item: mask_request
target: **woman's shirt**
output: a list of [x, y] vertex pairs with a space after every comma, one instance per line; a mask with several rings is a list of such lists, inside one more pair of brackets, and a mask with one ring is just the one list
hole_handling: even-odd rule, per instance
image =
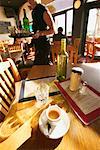
[[37, 4], [35, 8], [34, 8], [32, 12], [33, 24], [33, 31], [35, 34], [37, 30], [42, 31], [47, 29], [47, 25], [44, 20], [43, 17], [44, 12], [47, 11], [45, 7], [46, 6], [40, 5], [42, 4]]

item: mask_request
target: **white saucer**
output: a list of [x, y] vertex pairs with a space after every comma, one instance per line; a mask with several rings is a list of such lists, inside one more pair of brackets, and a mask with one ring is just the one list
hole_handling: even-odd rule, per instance
[[48, 120], [46, 120], [46, 115], [45, 114], [46, 110], [44, 110], [40, 116], [39, 121], [39, 127], [42, 133], [46, 136], [51, 139], [56, 139], [60, 138], [66, 134], [70, 126], [70, 120], [67, 113], [63, 110], [61, 108], [62, 116], [62, 117], [60, 121], [59, 120], [59, 124], [58, 122], [55, 128], [54, 128], [50, 134], [48, 134], [48, 130], [47, 125]]

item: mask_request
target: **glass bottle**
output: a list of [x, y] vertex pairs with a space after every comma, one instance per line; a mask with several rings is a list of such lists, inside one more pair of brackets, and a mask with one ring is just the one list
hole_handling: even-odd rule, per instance
[[66, 79], [67, 65], [67, 58], [66, 45], [66, 38], [62, 38], [64, 39], [61, 39], [61, 49], [57, 57], [57, 79], [60, 81], [62, 81]]
[[21, 32], [22, 28], [21, 21], [19, 19], [18, 24], [18, 30], [20, 30]]
[[27, 10], [23, 9], [24, 15], [23, 22], [23, 26], [26, 31], [29, 31], [29, 20], [26, 15], [26, 11]]

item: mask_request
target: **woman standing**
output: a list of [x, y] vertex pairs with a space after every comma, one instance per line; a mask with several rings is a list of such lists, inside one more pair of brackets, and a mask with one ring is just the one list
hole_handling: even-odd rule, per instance
[[38, 4], [38, 0], [28, 0], [29, 4], [29, 8], [32, 9], [32, 13], [33, 25], [33, 31], [34, 33], [33, 38], [31, 43], [33, 47], [34, 45], [36, 52], [35, 50], [36, 55], [35, 53], [35, 59], [34, 64], [38, 65], [39, 64], [43, 65], [44, 64], [49, 64], [50, 58], [49, 59], [50, 53], [50, 47], [49, 38], [48, 40], [47, 35], [54, 34], [54, 25], [53, 20], [50, 13], [47, 8], [43, 5], [39, 3]]

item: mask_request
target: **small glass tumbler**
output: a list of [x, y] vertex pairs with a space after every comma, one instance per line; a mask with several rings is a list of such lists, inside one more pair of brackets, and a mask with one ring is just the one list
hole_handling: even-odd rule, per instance
[[37, 107], [39, 107], [43, 104], [47, 102], [49, 97], [49, 88], [48, 84], [42, 82], [36, 85], [35, 94], [36, 99], [37, 103]]

